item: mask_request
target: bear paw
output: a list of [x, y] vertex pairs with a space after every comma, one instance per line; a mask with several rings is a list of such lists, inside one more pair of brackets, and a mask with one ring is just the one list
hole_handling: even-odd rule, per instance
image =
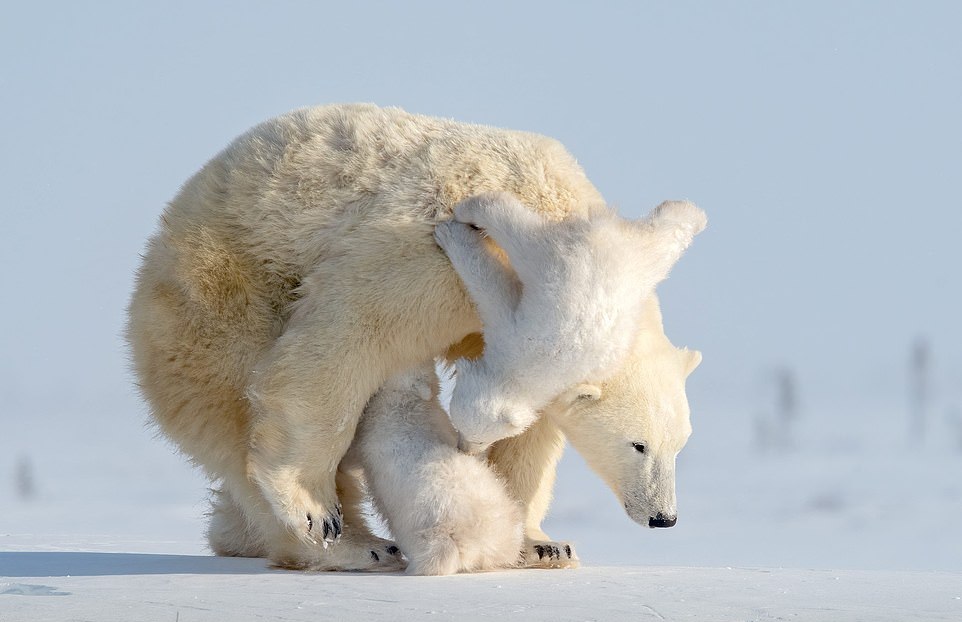
[[280, 509], [278, 514], [290, 533], [306, 544], [327, 548], [336, 543], [342, 534], [344, 522], [341, 504], [337, 500], [336, 496], [326, 504], [318, 501], [319, 495], [312, 495], [300, 486], [295, 486], [293, 494], [279, 503]]
[[320, 544], [325, 547], [334, 544], [341, 535], [343, 530], [343, 522], [342, 507], [339, 502], [333, 511], [327, 512], [310, 511], [306, 512], [306, 516], [304, 537], [312, 543]]
[[525, 568], [576, 568], [581, 564], [572, 545], [567, 542], [561, 542], [543, 541], [526, 539], [525, 545], [522, 551], [522, 559], [521, 566]]
[[481, 251], [482, 243], [482, 234], [471, 225], [453, 220], [440, 222], [435, 226], [434, 237], [439, 247], [450, 257], [464, 261]]
[[372, 536], [364, 538], [343, 538], [335, 545], [306, 557], [298, 558], [281, 557], [272, 559], [271, 564], [275, 568], [291, 570], [312, 571], [355, 571], [378, 572], [396, 572], [405, 570], [407, 563], [400, 550], [393, 542]]

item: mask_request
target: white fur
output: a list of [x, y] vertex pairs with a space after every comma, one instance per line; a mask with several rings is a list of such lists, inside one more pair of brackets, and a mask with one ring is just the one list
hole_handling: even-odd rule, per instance
[[[239, 137], [188, 180], [170, 203], [146, 249], [129, 308], [128, 337], [136, 378], [158, 428], [220, 487], [210, 528], [211, 547], [220, 554], [261, 554], [284, 566], [324, 569], [397, 569], [390, 545], [365, 530], [358, 488], [339, 468], [367, 401], [390, 376], [437, 356], [480, 355], [480, 318], [465, 286], [433, 238], [436, 223], [450, 219], [456, 203], [490, 191], [508, 191], [528, 209], [553, 222], [586, 217], [605, 202], [573, 158], [556, 140], [528, 133], [465, 124], [366, 105], [336, 105], [301, 110], [266, 121]], [[545, 416], [519, 435], [494, 444], [488, 456], [492, 468], [522, 507], [527, 545], [551, 541], [539, 526], [549, 506], [556, 465], [565, 439], [553, 419]], [[656, 427], [666, 415], [659, 410], [609, 409], [607, 404], [638, 404], [637, 391], [656, 396], [664, 384], [656, 379], [649, 389], [627, 381], [604, 385], [605, 396], [577, 411], [587, 430], [582, 440], [577, 422], [566, 423], [572, 441], [597, 452], [588, 462], [604, 463], [623, 446], [608, 446], [587, 426], [592, 419], [610, 425], [645, 417]], [[343, 527], [343, 536], [324, 538], [323, 524]], [[631, 331], [616, 338], [631, 343], [636, 337]]]
[[[643, 329], [639, 334], [626, 363], [614, 376], [599, 384], [582, 384], [572, 388], [556, 399], [544, 410], [544, 414], [562, 429], [579, 452], [615, 493], [632, 519], [645, 526], [658, 517], [674, 520], [677, 516], [675, 481], [675, 459], [691, 435], [690, 410], [685, 391], [685, 380], [701, 361], [700, 352], [675, 348], [664, 335], [657, 299], [653, 295], [645, 304]], [[635, 443], [643, 443], [646, 452], [640, 453], [634, 447]]]
[[442, 575], [512, 566], [518, 563], [523, 541], [520, 507], [506, 493], [503, 484], [486, 465], [476, 458], [459, 453], [455, 446], [456, 434], [437, 399], [437, 378], [432, 364], [427, 364], [391, 378], [371, 400], [365, 409], [349, 456], [356, 455], [364, 470], [372, 498], [409, 563], [407, 573], [423, 575]]
[[[462, 437], [463, 447], [478, 452], [496, 441], [519, 434], [537, 418], [537, 411], [567, 388], [589, 379], [605, 379], [617, 370], [627, 354], [640, 322], [643, 303], [707, 222], [703, 212], [688, 202], [666, 202], [657, 207], [646, 219], [632, 224], [603, 207], [560, 221], [551, 221], [506, 193], [493, 193], [467, 199], [455, 206], [455, 221], [438, 224], [435, 234], [475, 302], [484, 327], [485, 349], [481, 359], [457, 361], [457, 382], [451, 401], [451, 418]], [[480, 226], [507, 253], [510, 269], [486, 248], [479, 232], [462, 223]]]

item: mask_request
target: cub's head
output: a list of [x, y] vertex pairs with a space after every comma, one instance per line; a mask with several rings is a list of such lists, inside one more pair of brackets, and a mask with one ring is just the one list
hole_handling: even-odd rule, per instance
[[[538, 418], [538, 412], [565, 389], [587, 378], [607, 378], [624, 361], [649, 297], [707, 222], [704, 212], [687, 201], [668, 201], [656, 207], [644, 220], [628, 221], [606, 207], [597, 206], [583, 214], [551, 222], [507, 193], [495, 193], [467, 199], [454, 207], [457, 220], [438, 224], [434, 233], [476, 305], [484, 329], [485, 351], [479, 360], [457, 361], [457, 379], [450, 406], [450, 418], [462, 436], [461, 449], [478, 452], [499, 440], [519, 434]], [[470, 225], [483, 230], [505, 253], [507, 262], [494, 255]]]
[[492, 363], [490, 358], [483, 357], [475, 359], [459, 359], [456, 364], [457, 380], [451, 398], [449, 415], [458, 432], [458, 448], [470, 454], [480, 454], [497, 441], [522, 434], [541, 414], [531, 407], [529, 397], [524, 385], [505, 368]]
[[651, 527], [672, 527], [677, 519], [675, 484], [675, 460], [691, 433], [690, 412], [685, 389], [686, 378], [702, 360], [700, 352], [674, 348], [664, 335], [657, 300], [653, 296], [646, 311], [647, 317], [627, 361], [616, 375], [599, 384], [581, 384], [562, 394], [545, 411], [564, 431], [572, 444], [619, 498], [631, 518], [640, 524]]

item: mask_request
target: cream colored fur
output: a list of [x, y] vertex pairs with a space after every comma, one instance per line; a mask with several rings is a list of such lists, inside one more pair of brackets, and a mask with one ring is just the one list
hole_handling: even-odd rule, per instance
[[[588, 378], [604, 379], [617, 370], [631, 344], [630, 336], [637, 332], [644, 302], [707, 222], [703, 212], [688, 202], [665, 202], [640, 222], [628, 222], [603, 206], [558, 222], [548, 220], [507, 193], [492, 193], [464, 200], [455, 207], [455, 220], [438, 224], [435, 234], [477, 305], [485, 336], [485, 351], [481, 359], [457, 361], [457, 381], [450, 407], [451, 418], [462, 437], [462, 448], [479, 453], [495, 441], [519, 434], [537, 418], [538, 411], [563, 391]], [[478, 226], [507, 252], [510, 268], [484, 247]]]
[[546, 417], [561, 428], [590, 465], [618, 496], [630, 517], [641, 524], [651, 526], [672, 526], [668, 524], [656, 524], [660, 520], [673, 524], [677, 516], [675, 485], [675, 459], [691, 435], [690, 412], [685, 390], [685, 380], [701, 361], [700, 352], [675, 348], [664, 335], [661, 316], [656, 296], [646, 300], [643, 325], [626, 363], [615, 375], [600, 383], [579, 385], [566, 392], [544, 410]]
[[432, 362], [391, 378], [375, 395], [366, 407], [347, 459], [358, 461], [363, 467], [371, 497], [408, 561], [408, 574], [439, 575], [492, 569], [518, 565], [522, 548], [522, 520], [519, 505], [508, 496], [503, 484], [482, 461], [459, 452], [456, 446], [456, 433], [437, 399], [438, 383]]
[[[211, 547], [220, 554], [261, 554], [284, 566], [332, 569], [395, 569], [401, 562], [364, 525], [356, 482], [337, 468], [351, 443], [365, 403], [389, 377], [447, 351], [480, 355], [480, 319], [454, 268], [432, 238], [436, 223], [450, 219], [455, 203], [491, 191], [505, 191], [550, 221], [588, 214], [603, 202], [576, 162], [556, 141], [536, 135], [462, 124], [362, 104], [303, 109], [265, 122], [237, 139], [188, 181], [167, 208], [146, 250], [129, 308], [128, 335], [138, 382], [158, 427], [220, 486], [211, 522]], [[548, 538], [540, 529], [564, 437], [551, 418], [542, 418], [519, 436], [494, 444], [489, 459], [510, 493], [522, 506], [528, 545]], [[607, 412], [604, 398], [582, 411], [585, 418], [650, 416], [644, 413]], [[605, 395], [638, 390], [632, 383], [612, 385]]]

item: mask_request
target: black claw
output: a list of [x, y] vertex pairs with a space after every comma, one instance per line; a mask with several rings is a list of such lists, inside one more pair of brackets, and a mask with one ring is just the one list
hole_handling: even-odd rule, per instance
[[332, 535], [336, 538], [341, 535], [342, 530], [342, 526], [341, 521], [339, 517], [332, 517]]
[[312, 516], [309, 512], [307, 515], [307, 529], [309, 533], [312, 530], [313, 526], [313, 521]]
[[375, 562], [379, 562], [380, 560], [378, 555], [374, 550], [370, 551], [372, 557]]
[[328, 520], [323, 521], [323, 537], [326, 541], [328, 539], [330, 534], [331, 528]]
[[534, 545], [534, 548], [538, 555], [540, 561], [544, 558], [546, 551], [544, 546], [540, 545]]
[[565, 545], [564, 549], [566, 554], [569, 559], [572, 557], [572, 551], [570, 545]]
[[398, 547], [393, 545], [388, 547], [387, 546], [386, 552], [391, 555], [397, 555], [400, 551]]

